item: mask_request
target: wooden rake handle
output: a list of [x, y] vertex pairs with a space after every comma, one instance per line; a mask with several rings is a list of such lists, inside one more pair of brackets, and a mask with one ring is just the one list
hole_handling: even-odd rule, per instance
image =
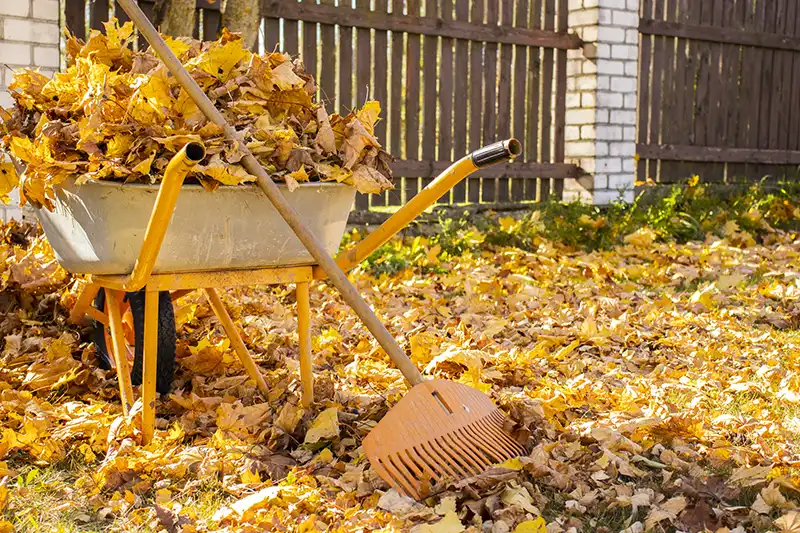
[[339, 268], [335, 261], [326, 251], [323, 245], [302, 221], [296, 210], [290, 205], [266, 171], [252, 154], [233, 127], [229, 125], [223, 116], [193, 79], [167, 45], [134, 0], [117, 0], [118, 5], [122, 7], [150, 45], [209, 120], [223, 129], [227, 138], [237, 143], [245, 156], [242, 161], [243, 165], [249, 173], [256, 176], [258, 185], [331, 281], [347, 304], [352, 308], [412, 386], [424, 382], [422, 375], [348, 279], [346, 274]]

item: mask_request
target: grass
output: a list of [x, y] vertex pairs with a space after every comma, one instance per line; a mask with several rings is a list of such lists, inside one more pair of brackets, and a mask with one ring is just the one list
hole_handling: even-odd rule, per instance
[[[502, 217], [490, 212], [468, 218], [439, 220], [439, 229], [432, 236], [409, 238], [404, 244], [397, 240], [387, 243], [370, 256], [361, 266], [376, 274], [393, 274], [410, 267], [421, 268], [423, 274], [441, 267], [429, 255], [434, 252], [438, 261], [454, 256], [490, 250], [496, 246], [511, 246], [528, 251], [536, 251], [544, 241], [556, 242], [566, 247], [584, 251], [607, 249], [624, 242], [625, 236], [647, 227], [657, 240], [683, 243], [692, 240], [704, 240], [708, 235], [727, 236], [732, 239], [765, 238], [773, 229], [796, 230], [800, 219], [800, 183], [783, 183], [776, 185], [759, 183], [729, 192], [714, 191], [694, 177], [685, 183], [659, 188], [645, 188], [632, 204], [617, 203], [604, 207], [575, 203], [550, 202], [532, 205], [522, 216]], [[357, 233], [345, 239], [344, 245], [361, 237]]]

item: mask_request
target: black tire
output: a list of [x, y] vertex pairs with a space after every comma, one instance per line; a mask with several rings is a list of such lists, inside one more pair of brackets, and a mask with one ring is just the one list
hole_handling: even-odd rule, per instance
[[[160, 291], [159, 296], [158, 339], [156, 387], [157, 392], [166, 394], [170, 392], [174, 375], [176, 351], [176, 330], [173, 305], [169, 291]], [[131, 381], [133, 385], [141, 385], [143, 369], [144, 321], [145, 290], [127, 293], [125, 299], [129, 302], [133, 316], [135, 341], [134, 352], [134, 363], [131, 373]], [[95, 322], [93, 339], [101, 368], [111, 369], [111, 357], [107, 348], [103, 324]], [[105, 293], [101, 288], [94, 302], [94, 307], [102, 311], [105, 306]]]

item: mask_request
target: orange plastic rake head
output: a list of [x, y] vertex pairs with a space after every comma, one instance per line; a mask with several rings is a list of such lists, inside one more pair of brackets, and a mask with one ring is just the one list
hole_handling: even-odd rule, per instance
[[387, 483], [399, 491], [418, 500], [446, 486], [448, 482], [479, 474], [491, 465], [524, 454], [524, 448], [510, 438], [503, 428], [506, 419], [486, 395], [468, 386], [443, 380], [432, 380], [416, 385], [390, 410], [364, 440], [363, 447], [372, 466]]

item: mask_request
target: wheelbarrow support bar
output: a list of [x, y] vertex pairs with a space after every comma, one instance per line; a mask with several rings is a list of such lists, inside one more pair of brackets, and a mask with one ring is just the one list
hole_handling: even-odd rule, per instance
[[[520, 142], [513, 138], [492, 144], [477, 150], [451, 165], [432, 182], [404, 205], [387, 220], [354, 247], [337, 257], [337, 262], [340, 268], [345, 271], [352, 269], [369, 256], [379, 247], [395, 235], [461, 181], [475, 171], [493, 164], [507, 161], [514, 158], [520, 154], [521, 148]], [[320, 279], [325, 277], [323, 272], [315, 268], [315, 278]]]

